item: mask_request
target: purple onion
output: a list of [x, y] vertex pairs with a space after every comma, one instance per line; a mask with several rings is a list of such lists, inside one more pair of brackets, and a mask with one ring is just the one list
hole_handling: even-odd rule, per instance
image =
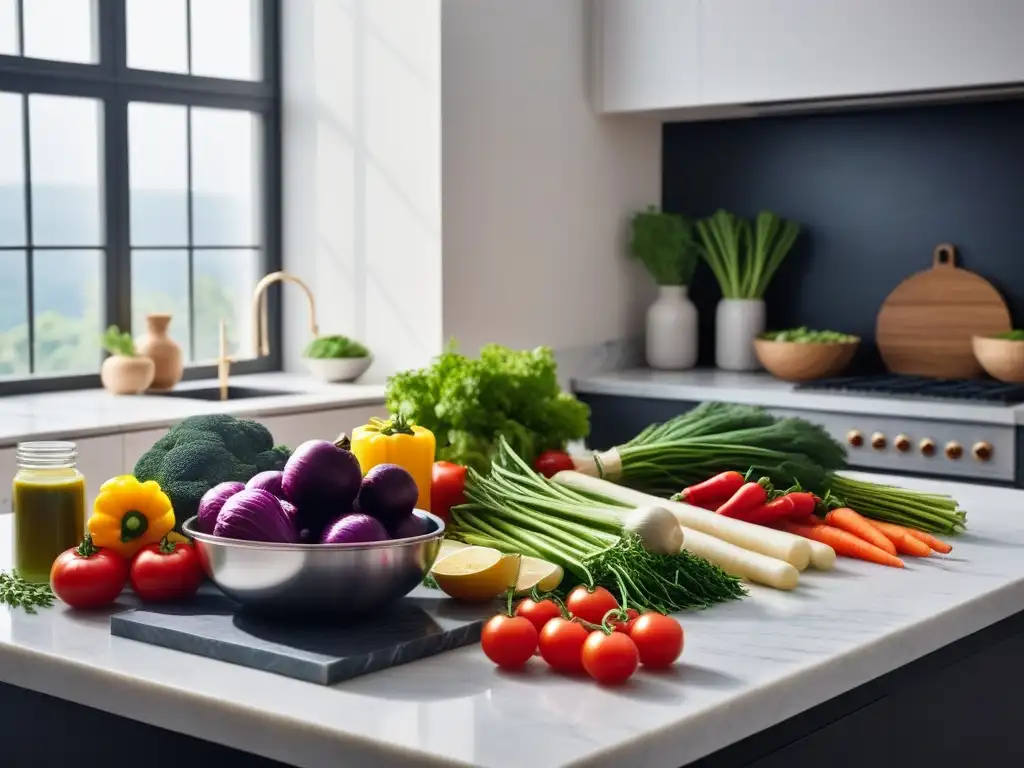
[[298, 543], [298, 532], [276, 497], [263, 489], [245, 489], [236, 493], [227, 500], [222, 508], [213, 531], [214, 535], [241, 540], [280, 543]]
[[368, 515], [356, 513], [343, 516], [335, 521], [327, 527], [320, 538], [320, 542], [324, 544], [352, 544], [385, 541], [389, 539], [387, 531], [379, 521]]
[[297, 447], [283, 469], [282, 487], [284, 498], [298, 508], [301, 527], [321, 528], [341, 510], [349, 510], [359, 491], [362, 476], [358, 460], [350, 453], [325, 440], [309, 440]]
[[426, 518], [414, 514], [410, 514], [396, 525], [388, 529], [393, 539], [402, 539], [411, 538], [423, 535], [427, 533], [431, 530], [432, 526], [431, 522]]
[[375, 517], [387, 526], [397, 524], [411, 514], [418, 499], [419, 491], [415, 481], [409, 472], [400, 466], [393, 464], [379, 464], [370, 469], [362, 480], [358, 498], [359, 508], [361, 512]]
[[213, 531], [220, 513], [227, 500], [245, 488], [242, 483], [234, 481], [227, 481], [218, 484], [211, 488], [201, 497], [198, 508], [198, 514], [197, 527], [200, 532], [209, 534]]
[[245, 484], [245, 488], [266, 490], [278, 498], [283, 498], [282, 484], [283, 472], [275, 470], [266, 470], [255, 475]]

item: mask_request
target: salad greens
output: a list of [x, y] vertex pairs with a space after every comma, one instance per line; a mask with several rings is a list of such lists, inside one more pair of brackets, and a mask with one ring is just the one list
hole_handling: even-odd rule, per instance
[[816, 343], [850, 343], [858, 341], [858, 337], [831, 330], [811, 330], [804, 326], [781, 331], [773, 331], [762, 334], [759, 338], [766, 340], [778, 342]]
[[996, 334], [993, 338], [1012, 341], [1024, 341], [1024, 330], [1016, 329], [1006, 332]]
[[316, 338], [308, 345], [303, 354], [304, 357], [314, 359], [339, 359], [364, 358], [369, 356], [369, 350], [362, 344], [343, 335], [331, 335]]
[[567, 441], [585, 438], [589, 431], [589, 407], [561, 389], [557, 379], [557, 366], [551, 349], [544, 347], [521, 351], [494, 344], [484, 345], [478, 358], [471, 358], [458, 352], [453, 343], [428, 367], [398, 373], [387, 380], [386, 405], [389, 412], [399, 414], [434, 433], [437, 443], [437, 459], [455, 462], [486, 472], [496, 449], [499, 436], [504, 435], [515, 452], [531, 465], [543, 450], [564, 449]]

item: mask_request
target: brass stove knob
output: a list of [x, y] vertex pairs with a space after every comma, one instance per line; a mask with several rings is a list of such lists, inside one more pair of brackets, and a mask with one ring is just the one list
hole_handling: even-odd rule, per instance
[[949, 441], [945, 447], [945, 454], [948, 459], [953, 460], [958, 460], [962, 457], [963, 451], [962, 447], [957, 441]]
[[923, 438], [919, 444], [919, 449], [922, 455], [929, 457], [934, 456], [936, 449], [934, 441], [928, 438]]
[[872, 435], [871, 442], [871, 446], [876, 450], [884, 450], [887, 444], [885, 435], [880, 432], [876, 432]]
[[973, 456], [976, 460], [985, 462], [990, 460], [992, 456], [993, 450], [992, 445], [984, 441], [980, 441], [975, 443], [972, 449]]
[[910, 450], [911, 446], [911, 440], [906, 434], [900, 434], [895, 438], [894, 447], [901, 452], [906, 452]]
[[849, 430], [846, 436], [849, 445], [853, 447], [858, 448], [862, 446], [864, 442], [862, 434], [857, 430]]

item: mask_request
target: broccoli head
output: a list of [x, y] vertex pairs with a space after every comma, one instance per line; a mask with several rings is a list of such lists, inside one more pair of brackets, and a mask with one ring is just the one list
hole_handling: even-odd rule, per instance
[[174, 508], [177, 528], [185, 520], [197, 514], [200, 498], [213, 486], [226, 481], [246, 482], [258, 472], [282, 469], [291, 452], [287, 447], [274, 445], [271, 433], [260, 423], [223, 414], [189, 417], [170, 428], [138, 461], [134, 469], [134, 476], [141, 481], [155, 480], [168, 495]]

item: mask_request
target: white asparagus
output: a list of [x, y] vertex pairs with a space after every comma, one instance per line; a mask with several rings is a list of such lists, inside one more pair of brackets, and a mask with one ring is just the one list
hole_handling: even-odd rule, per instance
[[831, 570], [835, 564], [836, 558], [836, 553], [832, 547], [824, 543], [807, 539], [811, 549], [810, 567], [819, 570]]
[[575, 471], [567, 470], [556, 473], [552, 478], [555, 482], [587, 492], [607, 497], [623, 503], [638, 506], [661, 506], [671, 511], [684, 528], [684, 537], [692, 529], [745, 549], [787, 562], [799, 570], [805, 569], [811, 561], [811, 548], [807, 539], [784, 532], [726, 517], [685, 503], [666, 500]]
[[683, 548], [695, 555], [703, 557], [721, 568], [727, 573], [745, 580], [782, 590], [790, 590], [797, 586], [799, 579], [799, 571], [790, 563], [743, 548], [693, 529], [683, 527], [684, 543]]

